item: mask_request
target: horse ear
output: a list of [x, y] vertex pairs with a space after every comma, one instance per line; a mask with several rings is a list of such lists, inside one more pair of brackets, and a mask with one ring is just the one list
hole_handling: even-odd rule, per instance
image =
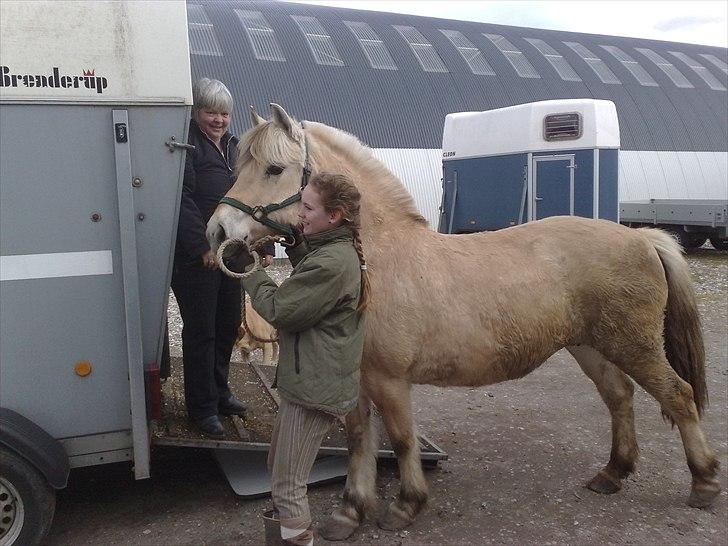
[[289, 135], [293, 136], [293, 126], [294, 122], [283, 108], [279, 105], [275, 103], [270, 103], [270, 106], [272, 117], [273, 122], [277, 125], [284, 129]]
[[249, 106], [250, 110], [250, 114], [253, 128], [254, 127], [266, 121], [266, 120], [259, 115], [258, 114], [254, 106], [251, 105]]

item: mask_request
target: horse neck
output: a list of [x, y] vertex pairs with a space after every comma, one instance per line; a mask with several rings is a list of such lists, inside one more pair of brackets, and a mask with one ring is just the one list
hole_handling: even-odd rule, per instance
[[365, 146], [351, 135], [327, 126], [317, 124], [316, 133], [320, 136], [316, 161], [320, 170], [346, 172], [352, 176], [360, 192], [362, 201], [361, 206], [361, 236], [364, 244], [373, 248], [387, 247], [391, 241], [401, 245], [406, 239], [419, 236], [425, 232], [431, 231], [417, 210], [411, 197], [397, 177]]

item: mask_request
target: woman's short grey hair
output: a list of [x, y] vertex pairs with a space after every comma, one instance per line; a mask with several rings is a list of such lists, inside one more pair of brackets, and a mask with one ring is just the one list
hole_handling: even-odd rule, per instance
[[227, 87], [219, 80], [207, 78], [200, 78], [193, 86], [193, 102], [195, 110], [206, 109], [227, 113], [231, 113], [233, 108], [233, 99], [231, 94]]

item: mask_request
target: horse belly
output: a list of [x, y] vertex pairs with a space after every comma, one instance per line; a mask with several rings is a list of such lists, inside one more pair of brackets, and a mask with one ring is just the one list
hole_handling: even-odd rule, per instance
[[543, 344], [529, 343], [505, 346], [495, 346], [481, 343], [454, 343], [452, 347], [457, 351], [433, 351], [428, 356], [420, 355], [410, 368], [410, 382], [420, 384], [430, 384], [440, 386], [483, 386], [523, 377], [538, 367], [550, 356], [560, 348], [554, 342]]

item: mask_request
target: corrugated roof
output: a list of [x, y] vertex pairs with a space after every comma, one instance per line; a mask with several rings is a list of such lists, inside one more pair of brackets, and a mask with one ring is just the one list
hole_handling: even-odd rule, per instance
[[[728, 91], [716, 89], [672, 54], [677, 51], [700, 63], [708, 74], [725, 87], [728, 77], [720, 67], [728, 58], [728, 50], [723, 48], [609, 36], [573, 33], [282, 2], [188, 0], [188, 6], [203, 6], [210, 26], [205, 25], [205, 34], [212, 33], [223, 55], [191, 54], [193, 77], [211, 76], [227, 83], [236, 100], [232, 130], [242, 134], [249, 126], [248, 103], [266, 114], [269, 102], [278, 102], [297, 118], [316, 120], [349, 131], [374, 148], [440, 149], [444, 117], [451, 112], [488, 110], [538, 100], [565, 98], [605, 98], [617, 104], [623, 150], [690, 151], [728, 151]], [[261, 12], [272, 31], [286, 61], [257, 60], [235, 9]], [[317, 64], [303, 31], [291, 16], [315, 17], [331, 38], [344, 66]], [[344, 21], [364, 22], [371, 27], [389, 51], [397, 70], [373, 69], [360, 44]], [[425, 72], [409, 45], [393, 25], [414, 27], [432, 47], [448, 72]], [[441, 30], [458, 31], [478, 50], [496, 75], [474, 74], [457, 48]], [[541, 77], [520, 77], [509, 61], [485, 34], [504, 36]], [[582, 81], [566, 81], [528, 39], [542, 40], [568, 63]], [[621, 83], [604, 84], [585, 60], [563, 42], [577, 42], [597, 56]], [[601, 45], [616, 46], [640, 64], [658, 86], [642, 86], [619, 60], [606, 52]], [[649, 49], [672, 63], [693, 87], [678, 87], [664, 71], [635, 48]]]

